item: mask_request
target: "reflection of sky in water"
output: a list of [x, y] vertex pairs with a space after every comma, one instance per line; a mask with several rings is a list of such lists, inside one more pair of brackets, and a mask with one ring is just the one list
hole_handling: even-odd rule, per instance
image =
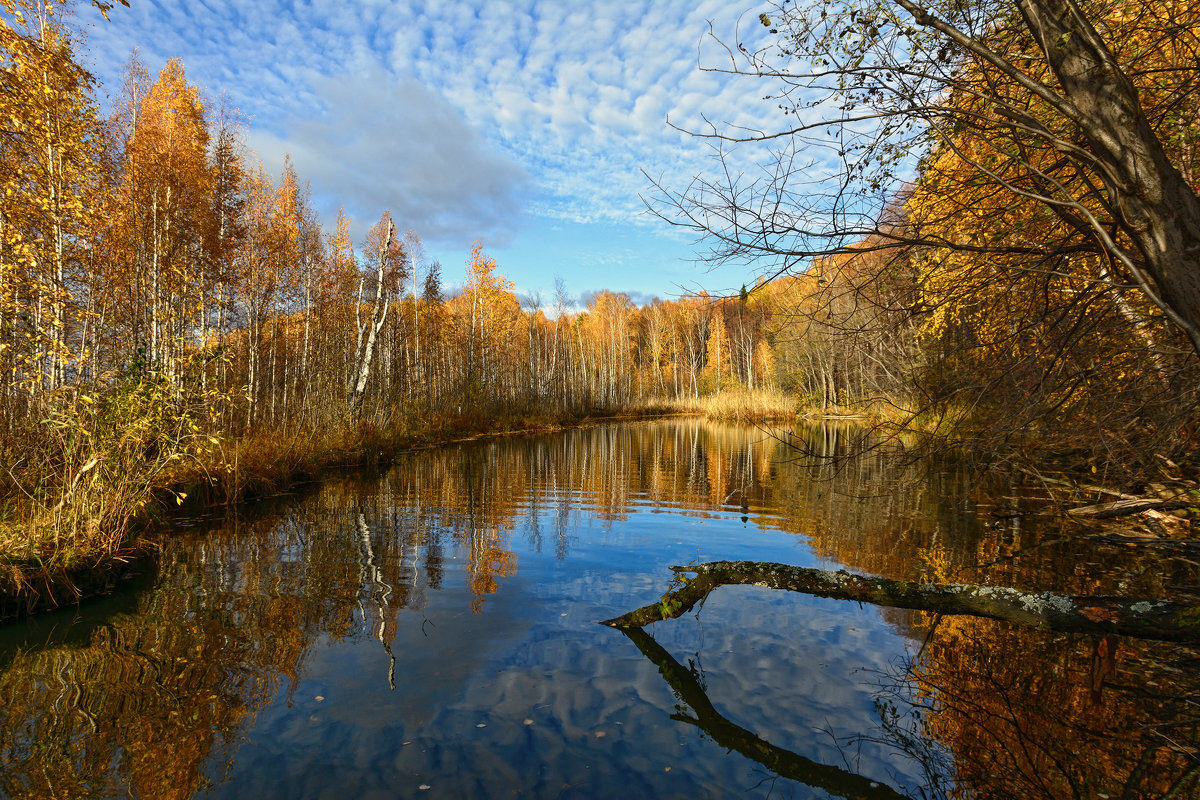
[[[225, 524], [168, 538], [153, 570], [112, 598], [0, 629], [0, 796], [216, 798], [575, 797], [827, 797], [783, 778], [733, 748], [762, 739], [793, 754], [774, 762], [790, 774], [813, 775], [809, 759], [917, 795], [917, 765], [894, 752], [873, 701], [890, 684], [904, 707], [915, 689], [896, 677], [916, 648], [914, 614], [745, 586], [720, 588], [699, 612], [649, 628], [666, 655], [598, 622], [657, 599], [668, 586], [671, 565], [722, 559], [771, 560], [914, 579], [927, 575], [1098, 594], [1128, 582], [1154, 597], [1165, 581], [1193, 585], [1196, 571], [1146, 550], [1106, 552], [1030, 513], [1012, 488], [977, 485], [950, 471], [928, 474], [868, 457], [821, 469], [771, 457], [789, 454], [758, 430], [675, 421], [598, 427], [527, 439], [501, 439], [416, 453], [382, 476], [346, 475]], [[1143, 774], [1151, 798], [1190, 764], [1154, 732], [1193, 712], [1194, 654], [1122, 641], [1115, 684], [1139, 687], [1137, 694], [1106, 688], [1102, 707], [1089, 699], [1094, 644], [1089, 638], [1051, 635], [958, 617], [941, 619], [917, 666], [925, 685], [951, 687], [965, 702], [928, 719], [903, 719], [917, 733], [918, 749], [996, 796], [1031, 796], [1031, 783], [1009, 783], [1018, 768], [1053, 782], [1040, 797], [1070, 796], [1060, 787], [1085, 786], [1082, 796], [1121, 795], [1126, 777]], [[658, 667], [673, 658], [683, 670], [694, 664], [717, 720], [706, 732], [682, 718], [707, 714], [675, 697], [694, 690]], [[1170, 767], [1155, 774], [1136, 772], [1143, 756]], [[836, 448], [838, 439], [823, 427], [817, 444]]]
[[[658, 671], [620, 632], [595, 624], [660, 595], [671, 575], [666, 567], [694, 559], [747, 558], [815, 564], [802, 539], [742, 522], [740, 513], [720, 512], [701, 518], [632, 507], [621, 522], [597, 518], [586, 505], [569, 515], [569, 555], [563, 560], [529, 534], [530, 515], [519, 515], [511, 539], [519, 567], [474, 615], [461, 574], [464, 558], [449, 559], [442, 591], [429, 591], [424, 609], [403, 611], [391, 651], [396, 655], [396, 691], [388, 690], [388, 658], [380, 643], [364, 635], [345, 641], [325, 641], [312, 649], [290, 706], [285, 691], [259, 717], [225, 782], [216, 774], [216, 797], [687, 797], [764, 796], [784, 785], [756, 763], [714, 744], [693, 725], [669, 719], [677, 701]], [[683, 664], [699, 659], [712, 702], [726, 717], [780, 747], [899, 786], [905, 764], [874, 746], [853, 744], [840, 751], [836, 739], [875, 731], [879, 723], [871, 699], [874, 674], [905, 653], [906, 642], [870, 608], [747, 587], [729, 587], [716, 593], [698, 615], [652, 626], [650, 631]], [[554, 527], [555, 510], [543, 508], [534, 519], [544, 531]]]

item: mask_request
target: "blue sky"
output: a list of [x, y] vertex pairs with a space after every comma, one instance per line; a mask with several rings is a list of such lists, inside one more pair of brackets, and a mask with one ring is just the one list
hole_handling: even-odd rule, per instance
[[756, 6], [706, 0], [499, 2], [384, 0], [345, 3], [319, 0], [133, 0], [131, 8], [115, 7], [106, 23], [88, 5], [78, 8], [91, 67], [104, 86], [115, 92], [134, 46], [153, 75], [171, 56], [181, 58], [191, 79], [213, 96], [223, 93], [250, 118], [249, 144], [275, 172], [290, 152], [328, 228], [342, 203], [355, 221], [356, 238], [389, 207], [402, 228], [415, 229], [451, 284], [459, 280], [472, 241], [480, 239], [521, 293], [539, 293], [548, 305], [558, 276], [574, 298], [601, 289], [628, 292], [639, 302], [702, 286], [716, 292], [735, 288], [750, 277], [741, 269], [710, 272], [696, 262], [695, 236], [648, 217], [639, 195], [649, 191], [642, 169], [677, 188], [713, 165], [705, 142], [670, 129], [665, 120], [698, 129], [704, 115], [715, 121], [761, 129], [779, 126], [778, 111], [762, 97], [770, 89], [757, 80], [708, 74], [697, 63], [720, 64], [720, 52], [704, 40], [709, 28], [730, 39], [739, 23], [743, 36], [763, 37]]

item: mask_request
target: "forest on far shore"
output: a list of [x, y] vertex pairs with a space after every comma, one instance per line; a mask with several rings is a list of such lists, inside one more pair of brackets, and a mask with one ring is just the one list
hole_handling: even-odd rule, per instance
[[[246, 147], [246, 122], [238, 110], [192, 85], [180, 60], [150, 66], [131, 55], [120, 87], [101, 87], [81, 64], [67, 0], [0, 0], [0, 465], [0, 559], [13, 563], [88, 564], [129, 547], [131, 527], [157, 505], [203, 496], [230, 499], [337, 464], [383, 458], [400, 446], [468, 431], [562, 423], [595, 414], [657, 409], [757, 418], [858, 413], [923, 445], [993, 464], [1053, 465], [1117, 485], [1190, 477], [1195, 468], [1197, 359], [1186, 317], [1135, 258], [1141, 245], [1120, 219], [1108, 218], [1113, 189], [1100, 162], [1062, 156], [1090, 146], [1020, 79], [964, 44], [948, 91], [929, 101], [916, 177], [880, 188], [880, 173], [858, 172], [884, 200], [870, 227], [838, 231], [836, 247], [791, 251], [748, 226], [717, 188], [695, 195], [665, 191], [660, 214], [718, 237], [717, 256], [745, 257], [758, 247], [788, 264], [727, 297], [693, 294], [639, 306], [618, 291], [596, 293], [584, 309], [573, 308], [563, 287], [554, 298], [523, 299], [479, 244], [451, 271], [428, 258], [419, 235], [384, 209], [363, 242], [352, 241], [346, 215], [323, 229], [304, 180], [287, 161], [277, 176]], [[1096, 8], [1114, 57], [1137, 89], [1153, 137], [1195, 201], [1200, 110], [1195, 4], [1123, 2]], [[1051, 84], [1058, 79], [1030, 53], [1030, 33], [1016, 24], [987, 26], [988, 46]], [[798, 41], [812, 33], [793, 6], [761, 21], [780, 37], [783, 58], [799, 58]], [[862, 16], [857, 47], [866, 48], [887, 20]], [[840, 90], [877, 102], [861, 80]], [[1055, 186], [1070, 195], [1073, 205], [1046, 201]], [[870, 153], [886, 174], [902, 161]], [[736, 235], [721, 240], [723, 208]], [[766, 192], [787, 201], [789, 190], [776, 183]], [[102, 88], [111, 97], [105, 114], [96, 100]]]

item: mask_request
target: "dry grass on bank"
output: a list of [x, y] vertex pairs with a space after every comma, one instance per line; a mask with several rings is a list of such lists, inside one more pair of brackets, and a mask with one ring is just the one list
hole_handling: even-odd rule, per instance
[[753, 390], [749, 391], [727, 391], [697, 398], [684, 398], [652, 401], [654, 407], [670, 413], [700, 416], [713, 421], [751, 423], [794, 421], [800, 416], [800, 410], [794, 397], [772, 390]]
[[197, 432], [184, 425], [169, 431], [172, 421], [150, 416], [132, 421], [125, 415], [79, 413], [70, 427], [31, 426], [20, 441], [31, 465], [9, 476], [0, 499], [0, 619], [24, 608], [71, 602], [80, 593], [104, 588], [94, 584], [101, 573], [118, 571], [121, 564], [147, 549], [146, 535], [174, 508], [193, 509], [238, 502], [276, 492], [341, 464], [363, 464], [384, 459], [416, 438], [399, 428], [386, 434], [371, 425], [346, 423], [309, 430], [260, 431], [238, 439]]
[[895, 426], [910, 421], [913, 413], [887, 398], [862, 400], [845, 405], [814, 405], [801, 398], [776, 390], [733, 390], [696, 398], [662, 399], [647, 402], [643, 405], [660, 413], [699, 416], [713, 421], [746, 423], [789, 422], [808, 420], [853, 419], [874, 425]]
[[616, 411], [588, 413], [515, 412], [476, 414], [400, 410], [363, 419], [258, 431], [237, 438], [200, 432], [187, 415], [163, 415], [153, 395], [120, 406], [83, 398], [60, 427], [35, 426], [30, 432], [43, 438], [37, 442], [22, 440], [22, 450], [45, 454], [0, 493], [0, 618], [12, 614], [15, 606], [53, 605], [72, 601], [79, 593], [104, 590], [100, 576], [151, 546], [145, 537], [172, 513], [234, 504], [275, 494], [339, 468], [389, 463], [404, 450], [499, 433], [542, 432], [607, 419], [688, 415], [726, 422], [758, 423], [795, 421], [801, 415], [795, 399], [779, 392], [761, 390], [749, 392], [731, 391], [697, 399], [651, 401]]

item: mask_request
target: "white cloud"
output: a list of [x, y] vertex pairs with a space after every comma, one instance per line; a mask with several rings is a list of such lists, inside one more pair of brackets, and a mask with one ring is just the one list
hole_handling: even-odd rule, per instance
[[[345, 203], [370, 220], [386, 207], [428, 240], [457, 245], [479, 236], [501, 245], [525, 210], [551, 220], [645, 223], [641, 198], [649, 188], [642, 169], [676, 189], [713, 166], [705, 142], [670, 129], [664, 119], [696, 131], [704, 116], [716, 122], [768, 130], [787, 123], [763, 97], [770, 90], [762, 81], [699, 71], [696, 61], [719, 66], [722, 51], [703, 41], [710, 22], [730, 39], [740, 8], [722, 0], [613, 0], [585, 3], [560, 0], [358, 0], [352, 3], [303, 0], [158, 0], [114, 9], [111, 23], [97, 21], [89, 45], [101, 82], [114, 89], [120, 85], [120, 65], [136, 43], [152, 71], [171, 56], [182, 56], [191, 78], [214, 93], [223, 92], [251, 118], [252, 143], [270, 167], [278, 167], [284, 152], [291, 152], [301, 177], [311, 181], [318, 196]], [[743, 34], [764, 36], [754, 11], [746, 11]], [[736, 164], [753, 170], [753, 152]], [[80, 17], [96, 17], [85, 5]]]
[[319, 194], [330, 195], [331, 204], [344, 201], [360, 223], [375, 219], [386, 208], [403, 228], [413, 228], [430, 241], [464, 247], [481, 236], [500, 246], [507, 242], [522, 219], [521, 207], [529, 180], [524, 170], [490, 145], [447, 100], [412, 79], [395, 80], [379, 70], [346, 78], [320, 77], [313, 81], [319, 106], [308, 117], [298, 114], [281, 126], [285, 133], [253, 132], [251, 143], [269, 165], [280, 165], [284, 152], [291, 152], [299, 174], [309, 179]]

